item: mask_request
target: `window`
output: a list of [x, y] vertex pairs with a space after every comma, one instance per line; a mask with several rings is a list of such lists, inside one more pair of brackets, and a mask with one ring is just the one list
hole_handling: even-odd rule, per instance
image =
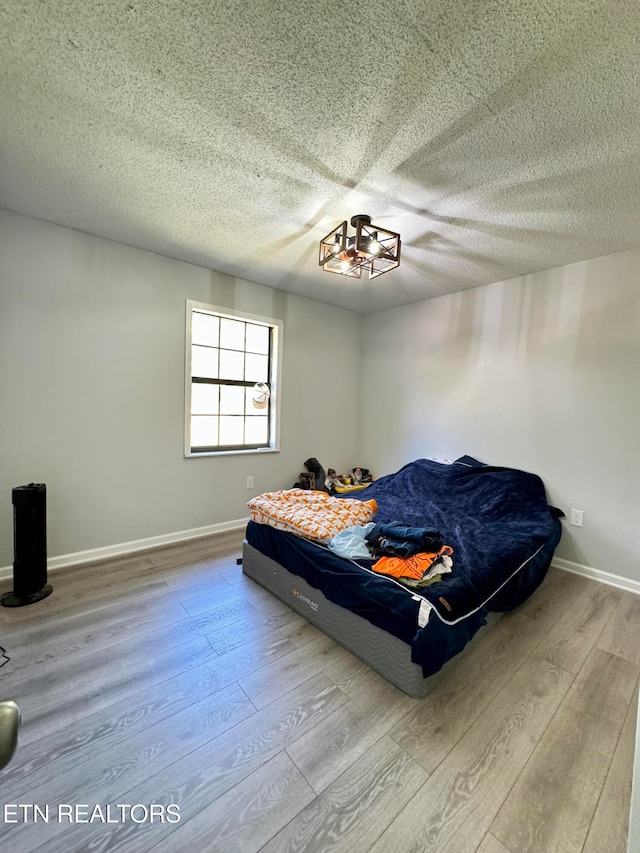
[[277, 381], [283, 325], [277, 321], [194, 302], [187, 300], [186, 366], [186, 409], [185, 452], [187, 456], [214, 453], [277, 450], [278, 407]]

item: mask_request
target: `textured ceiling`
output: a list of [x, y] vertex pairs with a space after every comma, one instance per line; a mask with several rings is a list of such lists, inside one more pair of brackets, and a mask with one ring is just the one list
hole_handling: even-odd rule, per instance
[[[640, 11], [636, 0], [451, 0], [336, 3], [279, 0], [2, 0], [0, 7], [0, 203], [2, 207], [363, 312], [372, 311], [640, 246]], [[359, 282], [319, 270], [317, 241], [336, 225], [356, 213], [369, 213], [379, 225], [402, 233], [402, 266], [377, 280]]]

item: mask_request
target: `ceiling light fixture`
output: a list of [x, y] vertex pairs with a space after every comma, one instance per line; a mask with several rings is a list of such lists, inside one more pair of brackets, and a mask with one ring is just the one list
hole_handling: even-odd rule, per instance
[[327, 271], [360, 279], [367, 272], [369, 278], [374, 278], [399, 266], [401, 242], [399, 234], [379, 227], [371, 223], [371, 217], [367, 215], [356, 215], [351, 218], [351, 225], [356, 234], [348, 235], [346, 220], [320, 241], [319, 264]]

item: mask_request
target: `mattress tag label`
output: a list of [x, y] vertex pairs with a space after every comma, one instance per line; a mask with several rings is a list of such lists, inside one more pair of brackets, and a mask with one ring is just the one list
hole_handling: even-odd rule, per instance
[[420, 628], [425, 627], [429, 621], [430, 615], [431, 617], [432, 608], [427, 600], [418, 596], [413, 596], [420, 599], [420, 605], [418, 613], [418, 624]]

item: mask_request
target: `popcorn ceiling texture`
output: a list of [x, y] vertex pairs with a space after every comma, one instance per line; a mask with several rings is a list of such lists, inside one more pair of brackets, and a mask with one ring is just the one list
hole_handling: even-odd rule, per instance
[[[0, 206], [365, 313], [640, 246], [640, 15], [636, 0], [451, 0], [336, 3], [293, 0], [103, 0], [1, 0], [0, 17]], [[403, 236], [402, 267], [379, 280], [359, 282], [322, 272], [317, 265], [317, 243], [329, 230], [355, 213], [364, 213]]]

